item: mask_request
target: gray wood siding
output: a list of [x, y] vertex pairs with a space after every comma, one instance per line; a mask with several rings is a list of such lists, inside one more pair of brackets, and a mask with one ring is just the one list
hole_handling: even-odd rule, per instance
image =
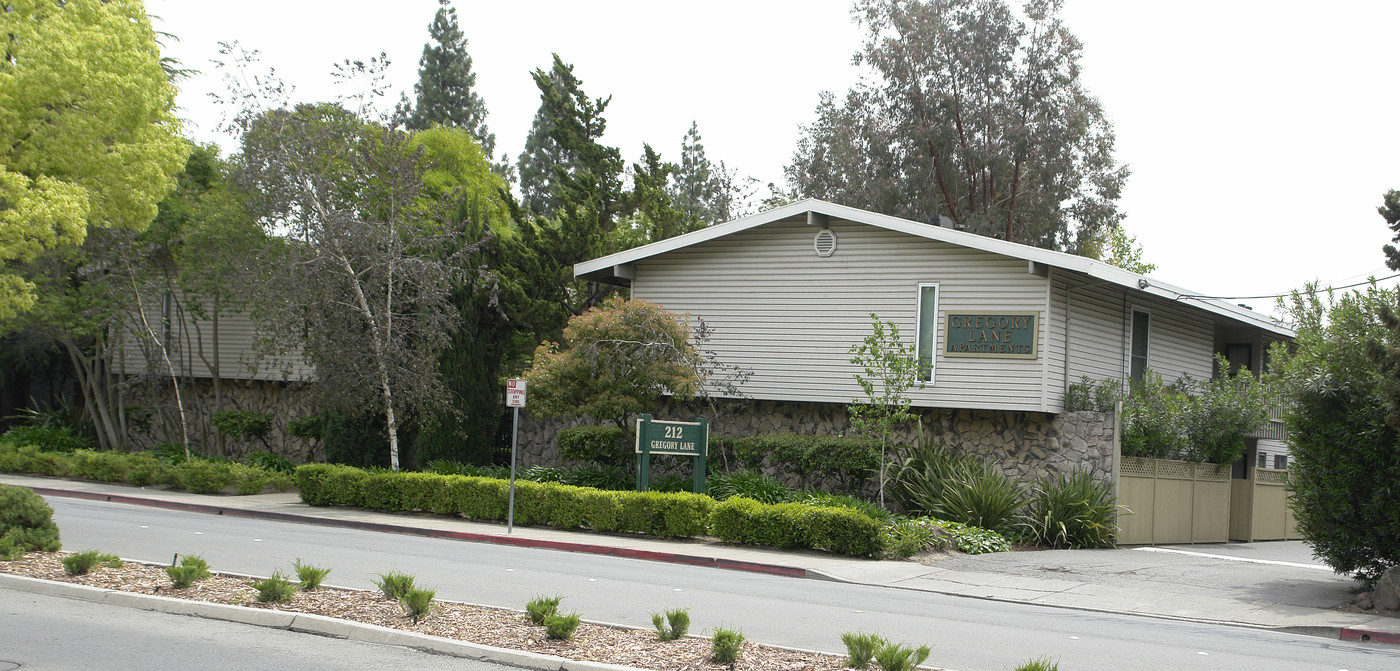
[[[861, 395], [847, 351], [870, 333], [870, 312], [897, 323], [906, 342], [914, 343], [918, 284], [939, 284], [939, 312], [933, 384], [910, 393], [916, 406], [1047, 411], [1047, 356], [1054, 356], [1046, 336], [1047, 279], [1029, 273], [1025, 261], [850, 222], [831, 221], [831, 228], [840, 239], [834, 256], [819, 259], [812, 247], [816, 228], [797, 223], [778, 222], [702, 243], [639, 262], [632, 295], [705, 320], [714, 330], [711, 347], [724, 361], [752, 369], [754, 374], [744, 391], [754, 398], [847, 403]], [[941, 355], [948, 312], [1038, 312], [1040, 319], [1037, 359], [962, 358]]]
[[1214, 324], [1211, 319], [1195, 310], [1190, 310], [1181, 305], [1154, 298], [1150, 301], [1129, 301], [1129, 308], [1147, 309], [1151, 313], [1148, 361], [1149, 368], [1160, 375], [1168, 383], [1173, 382], [1186, 373], [1199, 380], [1208, 380], [1213, 376], [1214, 346]]
[[[253, 347], [258, 332], [252, 318], [246, 313], [225, 312], [219, 316], [218, 364], [222, 378], [232, 380], [303, 380], [312, 378], [313, 369], [296, 353], [274, 357], [259, 357]], [[183, 309], [177, 298], [171, 329], [170, 357], [178, 373], [204, 378], [213, 377], [205, 358], [214, 363], [214, 329], [207, 310], [203, 318]], [[113, 372], [140, 375], [147, 373], [147, 359], [138, 343], [141, 324], [135, 323], [118, 336], [124, 344], [122, 357], [113, 363]], [[160, 297], [145, 302], [146, 320], [159, 335], [162, 328], [162, 305]], [[157, 349], [151, 349], [153, 373], [162, 375], [166, 373]], [[202, 345], [203, 357], [199, 356]]]

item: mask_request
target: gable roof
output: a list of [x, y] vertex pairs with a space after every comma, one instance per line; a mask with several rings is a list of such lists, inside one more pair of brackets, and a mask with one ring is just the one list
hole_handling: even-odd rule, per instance
[[1134, 291], [1197, 307], [1215, 315], [1254, 326], [1285, 337], [1293, 337], [1295, 331], [1270, 317], [1222, 299], [1200, 298], [1198, 293], [1089, 258], [997, 239], [940, 226], [908, 220], [814, 199], [807, 199], [746, 217], [578, 264], [574, 268], [574, 277], [616, 284], [625, 284], [633, 275], [628, 266], [638, 261], [775, 222], [825, 219], [854, 222], [1023, 260], [1028, 262], [1075, 272]]

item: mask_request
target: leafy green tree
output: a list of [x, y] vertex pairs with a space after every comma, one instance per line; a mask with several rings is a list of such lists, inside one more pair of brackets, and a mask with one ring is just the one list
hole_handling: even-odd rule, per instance
[[17, 0], [0, 7], [0, 35], [6, 35], [0, 67], [0, 231], [0, 320], [12, 318], [35, 305], [37, 299], [35, 282], [11, 264], [33, 262], [43, 250], [82, 243], [90, 226], [143, 230], [156, 214], [156, 204], [171, 188], [189, 149], [179, 136], [179, 125], [173, 113], [175, 91], [162, 68], [154, 33], [140, 1], [54, 0]]
[[887, 468], [886, 456], [888, 439], [894, 428], [913, 419], [908, 391], [917, 384], [918, 365], [913, 346], [901, 339], [897, 322], [882, 321], [872, 311], [872, 332], [847, 352], [851, 355], [850, 362], [863, 370], [853, 376], [864, 393], [864, 398], [854, 400], [848, 407], [849, 420], [856, 431], [879, 437], [881, 441], [879, 502], [883, 507]]
[[680, 317], [642, 299], [625, 300], [616, 294], [598, 306], [570, 319], [564, 330], [562, 343], [543, 342], [536, 351], [532, 367], [523, 373], [529, 389], [531, 410], [545, 416], [583, 416], [612, 421], [620, 428], [627, 428], [628, 416], [653, 408], [667, 394], [679, 400], [694, 398], [703, 384], [704, 362], [690, 342], [690, 326]]
[[644, 145], [643, 161], [632, 165], [633, 188], [627, 195], [628, 210], [632, 213], [620, 222], [613, 235], [612, 248], [625, 249], [662, 240], [704, 227], [700, 219], [689, 216], [674, 204], [672, 195], [668, 190], [668, 184], [676, 169], [676, 164], [664, 162], [650, 145]]
[[1287, 402], [1285, 419], [1290, 441], [1289, 483], [1293, 498], [1291, 505], [1300, 531], [1312, 546], [1315, 553], [1337, 572], [1351, 574], [1366, 583], [1376, 580], [1386, 568], [1400, 563], [1400, 436], [1395, 390], [1400, 386], [1400, 371], [1395, 364], [1400, 347], [1400, 322], [1395, 316], [1400, 307], [1400, 292], [1375, 286], [1339, 295], [1310, 286], [1293, 294], [1285, 308], [1297, 329], [1294, 349], [1277, 344], [1271, 352], [1274, 370], [1283, 378]]
[[[404, 123], [409, 130], [423, 130], [439, 125], [462, 128], [469, 132], [480, 145], [489, 160], [495, 149], [495, 135], [489, 131], [485, 121], [488, 113], [484, 101], [476, 91], [476, 74], [472, 70], [472, 59], [467, 50], [467, 41], [459, 25], [456, 12], [448, 0], [439, 0], [440, 6], [429, 28], [430, 43], [425, 44], [419, 63], [419, 81], [414, 86], [416, 100]], [[498, 172], [509, 165], [504, 155]]]
[[1087, 256], [1095, 256], [1112, 265], [1132, 272], [1144, 275], [1157, 271], [1157, 265], [1143, 260], [1144, 250], [1138, 242], [1136, 237], [1127, 233], [1122, 225], [1112, 226], [1108, 231], [1106, 249], [1097, 253], [1087, 247], [1084, 251]]
[[674, 169], [673, 182], [669, 190], [673, 202], [687, 217], [704, 225], [710, 225], [730, 220], [732, 216], [731, 194], [725, 187], [722, 176], [707, 157], [697, 123], [693, 121], [682, 142], [680, 164]]
[[[1382, 205], [1377, 208], [1378, 212], [1385, 220], [1388, 226], [1395, 235], [1391, 241], [1400, 243], [1400, 191], [1390, 190], [1385, 194]], [[1386, 265], [1392, 270], [1400, 270], [1400, 252], [1394, 245], [1388, 244], [1382, 248], [1387, 258]]]
[[866, 42], [856, 61], [872, 68], [874, 77], [852, 88], [843, 100], [824, 93], [786, 172], [790, 184], [799, 193], [920, 221], [940, 213], [970, 231], [1040, 247], [1079, 252], [1104, 235], [1122, 219], [1116, 205], [1128, 171], [1113, 158], [1114, 133], [1097, 100], [1085, 90], [1079, 77], [1080, 44], [1059, 18], [1062, 0], [1030, 0], [1018, 14], [1003, 0], [858, 0], [853, 11], [866, 28]]

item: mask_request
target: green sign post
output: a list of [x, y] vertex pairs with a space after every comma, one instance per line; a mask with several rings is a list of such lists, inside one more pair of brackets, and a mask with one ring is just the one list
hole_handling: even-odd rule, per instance
[[705, 493], [706, 460], [708, 441], [708, 420], [700, 417], [694, 422], [680, 422], [653, 420], [651, 414], [642, 414], [638, 416], [636, 437], [637, 471], [637, 491], [648, 491], [650, 478], [650, 454], [670, 454], [694, 457], [693, 493]]

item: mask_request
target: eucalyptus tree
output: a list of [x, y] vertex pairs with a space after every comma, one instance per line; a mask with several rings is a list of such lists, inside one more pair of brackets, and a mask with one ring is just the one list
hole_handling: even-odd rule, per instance
[[1041, 247], [1078, 252], [1101, 248], [1100, 240], [1123, 218], [1116, 205], [1128, 170], [1113, 157], [1114, 134], [1100, 104], [1084, 87], [1080, 77], [1081, 45], [1059, 18], [1062, 0], [1029, 0], [1018, 13], [1004, 0], [857, 0], [854, 11], [866, 31], [865, 42], [855, 61], [871, 68], [871, 78], [853, 87], [844, 97], [824, 94], [786, 172], [789, 182], [800, 193], [920, 221], [938, 213], [970, 231]]

